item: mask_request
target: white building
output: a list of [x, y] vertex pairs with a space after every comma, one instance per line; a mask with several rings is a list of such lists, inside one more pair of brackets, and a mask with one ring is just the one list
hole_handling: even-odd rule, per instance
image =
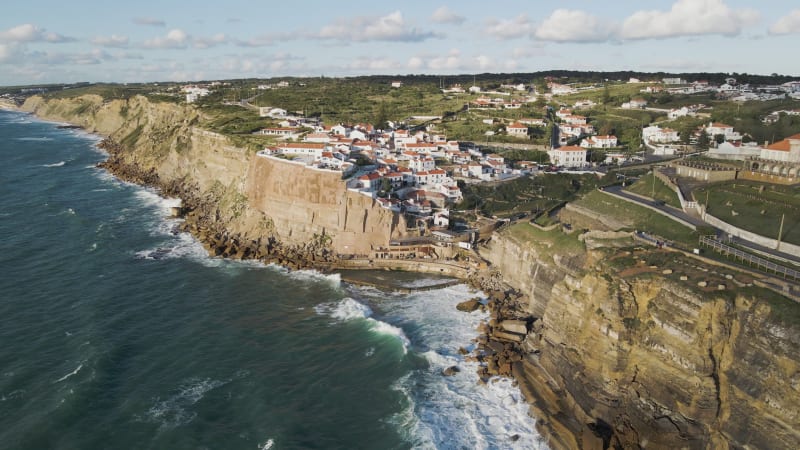
[[326, 144], [319, 143], [300, 142], [302, 143], [290, 143], [282, 144], [277, 146], [278, 151], [283, 154], [306, 156], [310, 156], [317, 160], [321, 159], [323, 154], [326, 150]]
[[666, 144], [676, 142], [680, 140], [679, 134], [676, 130], [665, 128], [663, 129], [658, 126], [650, 126], [643, 129], [643, 138], [645, 142], [652, 144], [657, 143]]
[[600, 136], [594, 136], [586, 138], [581, 141], [580, 146], [584, 148], [595, 149], [610, 148], [617, 147], [618, 143], [617, 137], [613, 135], [604, 135]]
[[718, 135], [723, 135], [726, 141], [738, 141], [742, 140], [742, 135], [734, 131], [734, 127], [726, 124], [720, 123], [716, 123], [712, 122], [704, 128], [705, 133], [712, 139]]
[[209, 95], [210, 91], [208, 89], [195, 86], [185, 86], [181, 89], [186, 95], [186, 103], [194, 103], [198, 99], [205, 96]]
[[776, 161], [796, 163], [800, 163], [800, 134], [796, 134], [778, 142], [776, 142], [768, 146], [761, 150], [760, 157], [764, 159]]
[[528, 137], [528, 127], [519, 122], [514, 122], [514, 123], [506, 126], [506, 130], [507, 134], [511, 136], [522, 137]]
[[583, 167], [586, 163], [586, 159], [587, 153], [586, 149], [578, 146], [567, 146], [554, 149], [547, 152], [552, 164], [557, 166], [572, 167]]
[[693, 116], [695, 115], [695, 111], [685, 106], [677, 109], [671, 109], [668, 113], [668, 119], [676, 119], [680, 117]]

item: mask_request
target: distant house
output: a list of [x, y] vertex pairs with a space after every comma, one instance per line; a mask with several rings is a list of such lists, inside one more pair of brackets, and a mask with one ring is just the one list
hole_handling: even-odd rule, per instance
[[530, 126], [543, 127], [547, 124], [546, 123], [544, 119], [532, 118], [522, 118], [517, 121], [518, 123]]
[[552, 164], [557, 166], [572, 167], [583, 167], [586, 163], [586, 157], [587, 153], [586, 149], [579, 146], [565, 146], [547, 151]]
[[676, 119], [680, 117], [693, 116], [695, 115], [695, 111], [685, 106], [677, 109], [671, 109], [668, 113], [668, 119]]
[[380, 186], [381, 182], [381, 176], [378, 172], [373, 172], [368, 174], [360, 176], [358, 179], [358, 183], [360, 188], [370, 191], [377, 191]]
[[507, 134], [511, 136], [524, 137], [528, 137], [528, 127], [519, 122], [515, 122], [507, 126], [506, 125], [506, 130]]
[[564, 122], [571, 125], [585, 125], [587, 122], [587, 118], [583, 116], [577, 115], [568, 115], [563, 118]]
[[723, 123], [718, 123], [712, 122], [704, 128], [706, 134], [713, 139], [716, 135], [723, 135], [726, 141], [739, 141], [743, 138], [739, 133], [734, 131], [734, 127]]
[[621, 107], [624, 109], [642, 109], [646, 107], [648, 103], [645, 99], [641, 98], [634, 98], [629, 101], [622, 104]]
[[326, 150], [326, 144], [320, 143], [303, 142], [301, 143], [288, 143], [280, 145], [276, 147], [280, 153], [285, 154], [307, 156], [311, 156], [317, 160], [321, 159], [322, 155]]
[[394, 88], [398, 88], [402, 87], [403, 84], [402, 81], [392, 81], [391, 83], [391, 87]]
[[760, 158], [764, 159], [776, 161], [795, 163], [800, 163], [800, 134], [796, 134], [785, 139], [767, 146], [761, 150]]
[[268, 107], [259, 107], [259, 113], [260, 117], [283, 118], [287, 116], [287, 112], [285, 109], [272, 107], [266, 106]]
[[666, 144], [679, 141], [679, 133], [675, 130], [667, 128], [661, 128], [658, 126], [651, 126], [643, 128], [643, 137], [644, 141], [651, 144], [656, 143]]
[[278, 136], [284, 138], [292, 138], [297, 136], [299, 129], [295, 128], [287, 127], [278, 127], [274, 128], [264, 128], [255, 133], [258, 134], [272, 136]]
[[580, 146], [584, 148], [591, 149], [595, 149], [610, 148], [617, 147], [618, 143], [617, 137], [613, 135], [603, 135], [601, 136], [595, 136], [583, 139], [581, 142]]

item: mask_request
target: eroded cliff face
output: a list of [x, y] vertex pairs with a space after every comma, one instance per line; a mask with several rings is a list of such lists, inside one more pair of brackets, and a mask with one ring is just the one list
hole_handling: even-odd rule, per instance
[[187, 191], [214, 204], [213, 220], [224, 225], [227, 231], [252, 240], [269, 236], [287, 244], [303, 244], [322, 234], [329, 235], [332, 251], [345, 254], [366, 254], [375, 245], [385, 245], [393, 237], [402, 235], [406, 227], [402, 218], [374, 203], [370, 198], [347, 190], [340, 174], [306, 169], [298, 165], [257, 156], [252, 152], [234, 146], [223, 136], [198, 128], [199, 113], [194, 107], [154, 102], [140, 96], [125, 100], [104, 101], [100, 96], [89, 95], [76, 98], [45, 100], [39, 97], [31, 97], [22, 108], [46, 119], [71, 123], [113, 139], [123, 150], [115, 154], [123, 164], [129, 164], [143, 171], [153, 170], [162, 184], [178, 182], [190, 187]]
[[601, 262], [607, 253], [594, 251], [561, 255], [538, 251], [535, 245], [515, 241], [512, 237], [500, 234], [481, 253], [499, 269], [507, 281], [528, 296], [529, 313], [541, 318], [542, 328], [525, 339], [537, 353], [529, 353], [515, 371], [540, 420], [539, 427], [551, 436], [554, 447], [567, 448], [764, 448], [800, 448], [800, 332], [798, 326], [781, 322], [768, 302], [755, 296], [699, 292], [678, 282], [656, 274], [640, 277], [622, 277], [611, 273]]

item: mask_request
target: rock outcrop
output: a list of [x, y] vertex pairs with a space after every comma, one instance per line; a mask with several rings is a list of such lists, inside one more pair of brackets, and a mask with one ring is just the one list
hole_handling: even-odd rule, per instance
[[488, 374], [511, 372], [530, 401], [539, 426], [556, 448], [694, 448], [701, 449], [740, 448], [800, 448], [800, 324], [783, 319], [777, 305], [761, 297], [769, 293], [744, 290], [737, 294], [696, 290], [694, 286], [662, 275], [662, 270], [642, 276], [621, 276], [608, 268], [607, 253], [600, 250], [551, 255], [501, 232], [481, 252], [512, 286], [519, 288], [518, 296], [504, 302], [506, 309], [494, 307], [484, 340], [489, 347]]
[[[538, 426], [555, 448], [771, 448], [800, 448], [800, 332], [797, 324], [782, 317], [777, 305], [755, 292], [712, 289], [705, 291], [660, 268], [635, 276], [623, 276], [609, 269], [607, 255], [599, 240], [625, 240], [625, 236], [587, 235], [584, 243], [551, 249], [520, 241], [504, 231], [480, 251], [492, 264], [492, 270], [476, 273], [471, 281], [489, 295], [486, 305], [476, 300], [462, 303], [462, 310], [489, 309], [492, 319], [481, 328], [476, 358], [483, 362], [481, 379], [494, 375], [514, 376], [531, 404]], [[183, 198], [184, 229], [198, 235], [212, 254], [234, 258], [255, 258], [296, 268], [312, 266], [323, 269], [340, 254], [361, 254], [402, 234], [406, 226], [402, 219], [363, 195], [346, 190], [337, 173], [311, 171], [289, 163], [258, 157], [254, 152], [234, 146], [224, 137], [198, 128], [200, 113], [192, 107], [152, 102], [143, 97], [106, 101], [96, 95], [64, 99], [29, 98], [23, 108], [47, 119], [69, 122], [109, 137], [104, 144], [110, 155], [104, 166], [123, 179], [160, 188], [165, 195]], [[458, 368], [450, 368], [443, 375], [452, 375]]]

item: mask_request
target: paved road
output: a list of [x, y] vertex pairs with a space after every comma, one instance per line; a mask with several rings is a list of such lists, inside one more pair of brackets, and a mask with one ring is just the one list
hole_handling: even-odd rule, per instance
[[[679, 209], [666, 205], [661, 205], [649, 200], [633, 195], [626, 191], [620, 186], [609, 186], [603, 190], [633, 201], [640, 204], [655, 208], [674, 217], [697, 226], [711, 226], [701, 219], [686, 213]], [[713, 227], [716, 231], [716, 235], [722, 239], [729, 240], [736, 245], [758, 252], [794, 262], [800, 264], [800, 260], [795, 256], [766, 247], [741, 239], [728, 236], [719, 229]]]
[[651, 207], [670, 215], [697, 226], [703, 226], [707, 225], [704, 221], [696, 217], [690, 215], [679, 209], [663, 204], [663, 205], [650, 200], [645, 200], [624, 190], [621, 186], [611, 186], [604, 188], [605, 191], [633, 201], [637, 203]]

